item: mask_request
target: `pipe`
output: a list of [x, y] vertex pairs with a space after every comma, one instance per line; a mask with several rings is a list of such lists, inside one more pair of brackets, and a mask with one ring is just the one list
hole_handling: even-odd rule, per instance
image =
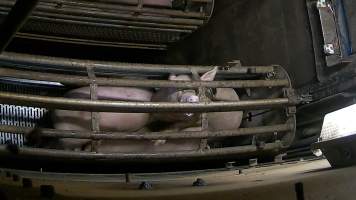
[[[286, 79], [278, 80], [253, 80], [211, 81], [180, 81], [158, 80], [140, 80], [124, 79], [97, 77], [95, 80], [96, 84], [103, 86], [137, 87], [146, 88], [180, 88], [193, 89], [202, 87], [209, 88], [248, 88], [271, 87], [288, 87], [290, 82]], [[79, 86], [87, 86], [93, 82], [89, 77], [85, 76], [71, 75], [67, 75], [51, 73], [46, 73], [24, 70], [18, 70], [6, 68], [0, 68], [0, 77], [10, 77], [14, 78], [34, 80], [54, 82], [59, 82], [63, 84], [67, 84]]]
[[[70, 7], [66, 6], [65, 8], [61, 9], [56, 8], [52, 5], [48, 5], [41, 3], [36, 7], [36, 11], [40, 11], [61, 14], [75, 15], [82, 16], [86, 16], [103, 18], [116, 19], [131, 20], [147, 22], [162, 23], [174, 24], [189, 25], [196, 25], [200, 26], [204, 24], [204, 21], [199, 19], [183, 18], [174, 18], [163, 16], [153, 16], [137, 15], [137, 16], [129, 14], [123, 14], [119, 12], [111, 12], [96, 10], [83, 10], [82, 11], [83, 7], [78, 7], [82, 9], [78, 9], [77, 7]], [[8, 6], [11, 5], [11, 0], [6, 2], [0, 2], [0, 5]]]
[[105, 154], [101, 153], [79, 152], [75, 152], [59, 150], [44, 149], [34, 148], [20, 147], [16, 149], [10, 149], [5, 145], [0, 145], [0, 156], [18, 156], [44, 158], [47, 160], [53, 159], [57, 159], [89, 161], [94, 161], [98, 160], [103, 161], [118, 161], [139, 162], [145, 161], [147, 162], [158, 161], [162, 161], [162, 159], [175, 161], [180, 160], [209, 158], [214, 159], [220, 158], [226, 156], [231, 156], [236, 157], [240, 155], [246, 154], [259, 153], [271, 151], [277, 151], [283, 147], [279, 141], [275, 143], [270, 143], [266, 144], [263, 148], [258, 148], [257, 146], [253, 145], [213, 149], [201, 151], [172, 152], [162, 153], [131, 153], [133, 154], [113, 153]]
[[99, 46], [110, 47], [131, 48], [137, 49], [156, 50], [165, 50], [167, 49], [167, 45], [150, 44], [141, 43], [143, 44], [135, 43], [111, 42], [102, 41], [96, 40], [84, 39], [80, 39], [61, 37], [44, 35], [36, 34], [23, 33], [20, 33], [16, 34], [16, 38], [21, 38], [46, 41], [55, 42], [74, 44], [87, 45]]
[[262, 99], [256, 100], [251, 100], [232, 102], [209, 102], [189, 103], [145, 102], [124, 102], [116, 101], [98, 100], [94, 101], [82, 99], [73, 99], [58, 97], [48, 97], [32, 95], [28, 95], [4, 92], [0, 92], [0, 103], [7, 104], [38, 107], [54, 109], [100, 112], [110, 112], [133, 113], [154, 113], [163, 112], [170, 113], [174, 112], [183, 113], [222, 112], [226, 112], [248, 110], [261, 110], [270, 108], [291, 106], [293, 102], [287, 98]]
[[[95, 17], [76, 16], [59, 14], [54, 13], [35, 11], [37, 12], [33, 12], [31, 19], [37, 19], [45, 17], [52, 20], [56, 19], [56, 21], [60, 21], [61, 19], [66, 20], [71, 20], [85, 22], [92, 22], [98, 24], [120, 25], [135, 26], [149, 27], [164, 28], [183, 29], [190, 30], [197, 30], [198, 26], [185, 25], [169, 24], [164, 24], [148, 22], [131, 21], [125, 20], [120, 20], [106, 19]], [[6, 15], [9, 9], [5, 7], [0, 7], [1, 13], [1, 14]]]
[[177, 132], [167, 133], [163, 132], [141, 133], [126, 133], [122, 132], [118, 133], [112, 132], [100, 132], [76, 131], [71, 131], [51, 129], [39, 129], [27, 127], [10, 126], [6, 125], [0, 125], [0, 132], [12, 133], [19, 134], [23, 134], [28, 137], [32, 137], [32, 133], [33, 134], [40, 137], [61, 138], [89, 139], [96, 140], [158, 140], [187, 139], [199, 139], [231, 137], [254, 135], [260, 134], [275, 133], [275, 132], [282, 133], [288, 132], [293, 130], [294, 124], [281, 124], [277, 125], [265, 126], [260, 127], [248, 128], [241, 128], [236, 130], [220, 131], [207, 131], [185, 132]]
[[[56, 69], [71, 69], [80, 70], [86, 73], [86, 68], [89, 66], [93, 67], [96, 70], [108, 71], [117, 73], [122, 72], [129, 73], [152, 74], [178, 74], [192, 74], [192, 71], [196, 71], [197, 73], [202, 74], [207, 72], [216, 66], [206, 66], [184, 65], [167, 65], [127, 63], [110, 62], [100, 61], [85, 60], [65, 58], [55, 57], [51, 57], [34, 55], [14, 53], [10, 53], [6, 52], [6, 53], [0, 55], [0, 64], [7, 64], [24, 66], [28, 66], [32, 68], [36, 66], [48, 67], [52, 67]], [[251, 74], [266, 74], [272, 72], [274, 72], [275, 66], [253, 66], [249, 67], [232, 67], [227, 70], [219, 70], [217, 74], [220, 75], [228, 75]]]
[[[202, 12], [198, 12], [186, 11], [170, 9], [162, 8], [156, 8], [142, 7], [132, 6], [113, 4], [104, 4], [101, 2], [97, 2], [94, 4], [89, 2], [85, 2], [65, 0], [66, 1], [61, 1], [62, 5], [65, 6], [67, 5], [72, 6], [80, 6], [86, 8], [97, 9], [124, 12], [144, 13], [155, 14], [173, 16], [177, 17], [198, 18], [203, 18], [208, 17]], [[43, 3], [52, 3], [53, 5], [57, 5], [58, 1], [56, 0], [44, 0], [40, 2]]]
[[15, 35], [25, 23], [29, 17], [39, 1], [40, 0], [17, 0], [15, 4], [5, 19], [3, 23], [0, 27], [0, 53], [2, 53], [10, 43], [15, 36]]

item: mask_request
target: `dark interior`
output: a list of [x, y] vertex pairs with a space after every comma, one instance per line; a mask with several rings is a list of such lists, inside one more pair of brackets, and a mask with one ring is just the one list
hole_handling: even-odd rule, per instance
[[[321, 35], [316, 39], [313, 30], [320, 31], [320, 27], [314, 27], [310, 20], [318, 20], [314, 15], [316, 10], [309, 7], [310, 1], [297, 0], [293, 1], [279, 0], [216, 0], [214, 12], [209, 22], [193, 33], [180, 41], [170, 44], [167, 50], [148, 50], [60, 43], [20, 38], [15, 38], [6, 50], [12, 52], [60, 57], [84, 59], [140, 63], [195, 65], [224, 65], [235, 60], [240, 60], [244, 66], [280, 65], [287, 71], [291, 79], [293, 87], [298, 95], [305, 96], [311, 96], [312, 101], [307, 104], [301, 104], [297, 106], [297, 129], [294, 143], [287, 152], [287, 159], [298, 159], [304, 156], [312, 156], [310, 149], [310, 144], [316, 141], [320, 132], [324, 114], [355, 102], [354, 84], [353, 77], [355, 73], [354, 66], [356, 43], [356, 17], [355, 10], [356, 2], [352, 0], [344, 0], [344, 5], [351, 45], [354, 49], [347, 59], [351, 61], [343, 65], [330, 68], [326, 67], [319, 44]], [[216, 160], [211, 161], [172, 163], [161, 165], [156, 163], [143, 166], [136, 163], [122, 163], [118, 165], [109, 164], [105, 165], [83, 161], [80, 165], [73, 165], [70, 161], [64, 164], [57, 160], [53, 160], [50, 164], [45, 160], [32, 161], [27, 167], [34, 169], [45, 167], [49, 171], [92, 171], [104, 173], [130, 170], [135, 171], [168, 171], [219, 168], [224, 167], [229, 158], [222, 157]], [[2, 167], [8, 167], [23, 168], [22, 161], [8, 159], [1, 162]], [[272, 162], [274, 158], [267, 155], [259, 155], [260, 162]], [[248, 165], [248, 157], [237, 159], [238, 165]], [[10, 151], [17, 151], [15, 146], [13, 150], [10, 144]]]

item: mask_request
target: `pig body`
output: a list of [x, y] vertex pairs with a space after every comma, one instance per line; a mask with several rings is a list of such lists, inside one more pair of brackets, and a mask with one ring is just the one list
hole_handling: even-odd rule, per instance
[[[200, 139], [179, 139], [177, 140], [170, 140], [164, 141], [157, 143], [157, 141], [152, 141], [148, 140], [144, 141], [124, 140], [120, 141], [108, 141], [110, 140], [102, 141], [96, 150], [100, 153], [155, 153], [174, 152], [181, 151], [179, 152], [190, 151], [195, 151], [199, 149], [200, 145]], [[195, 128], [189, 128], [182, 130], [187, 132], [192, 131], [201, 131], [201, 127], [197, 127]], [[174, 132], [176, 130], [168, 130], [164, 133], [170, 132]]]
[[[110, 113], [105, 112], [99, 113], [100, 118], [99, 123], [101, 131], [109, 131], [118, 132], [125, 131], [134, 132], [143, 128], [147, 123], [149, 119], [149, 114], [145, 113]], [[91, 130], [91, 113], [82, 111], [55, 110], [52, 115], [55, 128], [61, 130], [70, 130], [87, 131]], [[98, 99], [105, 100], [132, 101], [139, 101], [146, 102], [151, 100], [152, 92], [143, 89], [118, 87], [97, 87], [97, 95]], [[60, 139], [60, 143], [63, 149], [81, 149], [90, 140], [78, 139]], [[89, 99], [90, 95], [90, 87], [84, 87], [69, 91], [66, 95], [69, 98], [74, 98]]]
[[[140, 141], [130, 140], [101, 140], [96, 147], [96, 151], [100, 153], [152, 153], [165, 152], [188, 151], [195, 151], [200, 148], [200, 139], [181, 139], [179, 140], [157, 140], [153, 141], [147, 140]], [[195, 90], [178, 90], [175, 88], [163, 88], [153, 95], [151, 91], [137, 88], [111, 87], [99, 87], [97, 90], [98, 99], [126, 101], [136, 101], [147, 102], [151, 101], [158, 102], [170, 102], [193, 103], [200, 102]], [[148, 122], [150, 115], [143, 113], [99, 113], [100, 117], [99, 123], [101, 131], [124, 132], [138, 132], [144, 129]], [[168, 128], [163, 130], [163, 132], [189, 131], [201, 131], [199, 124], [200, 114], [184, 113], [161, 113], [152, 115], [151, 121], [158, 121], [171, 124]], [[72, 130], [87, 131], [91, 130], [91, 112], [56, 110], [53, 115], [54, 125], [56, 129], [65, 130]], [[239, 129], [242, 119], [242, 112], [207, 113], [208, 121], [210, 131], [230, 130]], [[226, 88], [217, 88], [212, 101], [239, 101], [239, 97], [234, 89]], [[75, 139], [61, 139], [60, 141], [64, 149], [79, 149], [90, 150], [89, 140]], [[90, 95], [90, 87], [85, 87], [70, 91], [65, 95], [70, 98], [76, 98], [89, 99]], [[216, 68], [200, 77], [202, 81], [212, 81], [215, 77], [218, 68]], [[190, 81], [192, 77], [185, 75], [176, 76], [172, 74], [169, 79], [176, 81]]]
[[[208, 113], [207, 116], [208, 118], [209, 130], [212, 131], [235, 130], [239, 128], [241, 124], [243, 116], [243, 112], [241, 111], [237, 111], [233, 112], [224, 112]], [[239, 97], [235, 90], [231, 88], [216, 88], [216, 93], [213, 98], [214, 101], [239, 101]]]

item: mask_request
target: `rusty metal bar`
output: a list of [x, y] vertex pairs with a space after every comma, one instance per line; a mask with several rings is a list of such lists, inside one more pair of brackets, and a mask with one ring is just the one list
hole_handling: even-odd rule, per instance
[[[187, 25], [171, 24], [164, 24], [148, 22], [131, 21], [127, 20], [122, 20], [104, 19], [96, 17], [76, 16], [65, 14], [49, 13], [47, 12], [35, 11], [31, 17], [29, 18], [32, 19], [41, 19], [46, 18], [53, 21], [60, 22], [65, 22], [60, 20], [70, 20], [86, 22], [90, 22], [94, 23], [98, 25], [103, 24], [112, 25], [110, 26], [121, 25], [136, 26], [147, 27], [166, 28], [181, 29], [190, 30], [194, 30], [198, 29], [198, 26]], [[2, 14], [6, 14], [9, 10], [10, 5], [5, 4], [5, 8], [3, 2], [1, 2], [0, 5], [0, 10]]]
[[[71, 69], [80, 70], [86, 73], [86, 68], [88, 65], [93, 66], [97, 73], [98, 70], [114, 72], [118, 73], [121, 72], [128, 73], [161, 74], [191, 74], [191, 70], [196, 70], [199, 74], [206, 73], [216, 66], [206, 66], [184, 65], [145, 64], [131, 63], [126, 63], [110, 62], [100, 61], [84, 60], [74, 59], [55, 57], [51, 57], [34, 55], [14, 53], [9, 53], [7, 52], [0, 55], [0, 63], [5, 64], [25, 66], [33, 67], [37, 66], [48, 67], [57, 69]], [[251, 66], [249, 67], [226, 67], [229, 70], [219, 70], [217, 74], [220, 75], [228, 75], [251, 74], [266, 74], [275, 71], [275, 66]], [[221, 67], [225, 68], [225, 66]]]
[[[124, 12], [144, 13], [155, 14], [171, 16], [179, 17], [196, 18], [203, 18], [207, 17], [205, 13], [201, 12], [184, 11], [171, 9], [163, 8], [153, 8], [143, 7], [133, 6], [129, 6], [114, 4], [109, 4], [111, 5], [100, 3], [102, 2], [96, 2], [95, 4], [88, 2], [73, 1], [69, 0], [66, 0], [61, 2], [63, 6], [69, 5], [72, 6], [79, 6], [87, 8], [106, 10]], [[55, 5], [59, 2], [55, 0], [44, 0], [40, 2], [42, 3], [45, 2], [52, 3], [52, 5]]]
[[[38, 11], [55, 13], [60, 14], [65, 14], [83, 16], [94, 17], [114, 19], [131, 20], [146, 22], [161, 23], [175, 24], [188, 25], [196, 25], [200, 26], [204, 24], [204, 21], [199, 19], [181, 18], [173, 18], [165, 16], [148, 16], [140, 15], [136, 16], [129, 14], [122, 14], [122, 12], [111, 12], [99, 10], [88, 10], [82, 7], [81, 6], [79, 10], [78, 7], [70, 7], [66, 6], [66, 7], [62, 9], [58, 9], [51, 5], [47, 5], [41, 2], [36, 8], [36, 12]], [[12, 2], [8, 0], [0, 2], [0, 5], [11, 6]]]
[[[90, 99], [94, 101], [98, 100], [97, 91], [98, 86], [96, 80], [96, 76], [93, 68], [91, 67], [87, 67], [87, 70], [88, 76], [92, 81], [92, 83], [90, 85]], [[100, 114], [97, 112], [91, 112], [91, 126], [92, 132], [96, 133], [100, 131]], [[93, 152], [97, 152], [98, 142], [99, 141], [93, 140], [91, 142], [91, 151]]]
[[12, 151], [5, 145], [0, 145], [0, 156], [34, 156], [38, 158], [54, 159], [79, 160], [87, 160], [114, 161], [118, 161], [139, 162], [146, 161], [150, 162], [155, 161], [162, 161], [162, 159], [175, 161], [183, 159], [190, 159], [209, 158], [216, 159], [222, 156], [237, 156], [252, 153], [274, 151], [279, 151], [282, 147], [280, 141], [275, 143], [271, 143], [265, 144], [263, 148], [259, 148], [254, 145], [235, 147], [213, 149], [202, 151], [173, 152], [161, 153], [131, 153], [133, 154], [113, 153], [105, 154], [101, 153], [79, 152], [75, 152], [59, 150], [43, 149], [35, 148], [19, 147], [16, 151]]
[[114, 13], [105, 11], [105, 12], [101, 11], [79, 10], [77, 9], [79, 8], [74, 8], [56, 9], [50, 6], [46, 5], [41, 5], [41, 4], [35, 9], [37, 10], [45, 12], [49, 12], [61, 14], [67, 14], [83, 16], [97, 17], [104, 18], [117, 19], [128, 20], [132, 20], [145, 22], [162, 23], [174, 24], [189, 25], [196, 25], [200, 26], [204, 24], [204, 20], [197, 19], [183, 18], [172, 18], [164, 16], [165, 17], [155, 16], [151, 16], [139, 15], [135, 16], [130, 14]]
[[60, 138], [87, 139], [98, 140], [160, 140], [191, 139], [221, 138], [228, 137], [233, 137], [253, 135], [258, 135], [278, 132], [278, 133], [282, 134], [289, 131], [292, 131], [295, 125], [291, 123], [285, 123], [287, 124], [282, 124], [249, 128], [241, 128], [236, 130], [218, 131], [203, 131], [181, 132], [172, 132], [168, 133], [162, 132], [149, 132], [143, 133], [121, 132], [108, 132], [100, 131], [96, 132], [63, 130], [51, 129], [40, 128], [20, 127], [16, 126], [0, 125], [0, 132], [3, 132], [19, 134], [23, 134], [27, 137], [31, 137], [32, 134], [39, 137]]
[[[182, 88], [191, 89], [203, 87], [208, 88], [247, 88], [270, 87], [288, 87], [290, 82], [286, 79], [278, 80], [242, 80], [220, 81], [180, 81], [158, 80], [142, 80], [138, 79], [134, 80], [130, 79], [125, 79], [97, 77], [96, 82], [98, 85], [105, 86], [137, 87], [148, 88]], [[85, 76], [69, 75], [50, 73], [46, 73], [24, 70], [18, 70], [6, 68], [0, 68], [0, 76], [5, 77], [9, 77], [23, 79], [46, 81], [55, 82], [59, 82], [65, 84], [80, 86], [88, 86], [92, 81], [91, 79]]]
[[0, 103], [27, 106], [58, 109], [97, 112], [111, 112], [134, 113], [156, 113], [163, 112], [170, 113], [174, 112], [185, 113], [219, 112], [225, 112], [247, 110], [259, 110], [271, 108], [283, 108], [294, 104], [293, 100], [286, 98], [263, 99], [255, 100], [248, 100], [233, 102], [226, 102], [186, 103], [156, 102], [130, 102], [112, 101], [102, 100], [94, 101], [82, 99], [73, 99], [58, 97], [49, 97], [32, 95], [28, 95], [4, 92], [0, 92]]
[[40, 0], [17, 0], [15, 4], [7, 16], [0, 28], [0, 53], [2, 53], [12, 40], [21, 27], [22, 27], [29, 17], [39, 1]]
[[79, 44], [86, 45], [111, 47], [130, 48], [138, 49], [155, 50], [165, 50], [167, 49], [167, 45], [150, 44], [141, 43], [143, 44], [133, 43], [113, 42], [109, 42], [96, 40], [82, 39], [66, 38], [62, 37], [52, 36], [37, 34], [21, 33], [17, 33], [16, 36], [17, 38], [21, 38], [37, 40], [66, 43], [73, 44]]

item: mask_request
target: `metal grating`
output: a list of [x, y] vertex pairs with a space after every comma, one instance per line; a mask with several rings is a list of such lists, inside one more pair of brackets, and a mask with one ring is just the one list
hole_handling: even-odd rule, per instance
[[[10, 105], [4, 104], [0, 104], [0, 113], [1, 125], [8, 125], [22, 127], [35, 127], [37, 123], [41, 120], [47, 111], [47, 110], [43, 108], [39, 108], [20, 106]], [[17, 144], [15, 145], [23, 146], [23, 145], [25, 141], [24, 136], [20, 134], [14, 134], [2, 132], [0, 132], [0, 144]]]
[[[5, 104], [0, 104], [0, 125], [8, 125], [22, 127], [35, 127], [38, 123], [44, 116], [47, 112], [47, 109], [43, 108], [38, 108], [32, 107], [11, 105]], [[40, 94], [41, 90], [37, 88], [31, 87], [27, 87], [23, 85], [16, 85], [9, 83], [0, 82], [0, 89], [1, 91], [21, 93], [32, 94]], [[0, 132], [0, 144], [15, 144], [19, 146], [23, 146], [25, 142], [25, 138], [24, 138], [23, 134], [15, 134], [3, 132]]]
[[[165, 49], [167, 45], [180, 40], [196, 30], [203, 25], [208, 22], [212, 14], [214, 4], [213, 0], [206, 2], [197, 1], [185, 6], [184, 8], [178, 8], [172, 5], [163, 6], [154, 6], [147, 4], [127, 5], [124, 1], [110, 2], [89, 2], [85, 0], [77, 0], [73, 1], [65, 0], [61, 1], [49, 0], [44, 0], [39, 2], [31, 16], [19, 33], [17, 37], [25, 37], [24, 34], [32, 34], [25, 38], [29, 39], [44, 40], [44, 36], [49, 41], [95, 45], [119, 46], [126, 46], [120, 43], [126, 43], [127, 47], [138, 48]], [[4, 0], [0, 2], [0, 22], [4, 19], [14, 4], [15, 0]], [[163, 45], [154, 47], [151, 45]], [[87, 40], [85, 43], [81, 40]]]

